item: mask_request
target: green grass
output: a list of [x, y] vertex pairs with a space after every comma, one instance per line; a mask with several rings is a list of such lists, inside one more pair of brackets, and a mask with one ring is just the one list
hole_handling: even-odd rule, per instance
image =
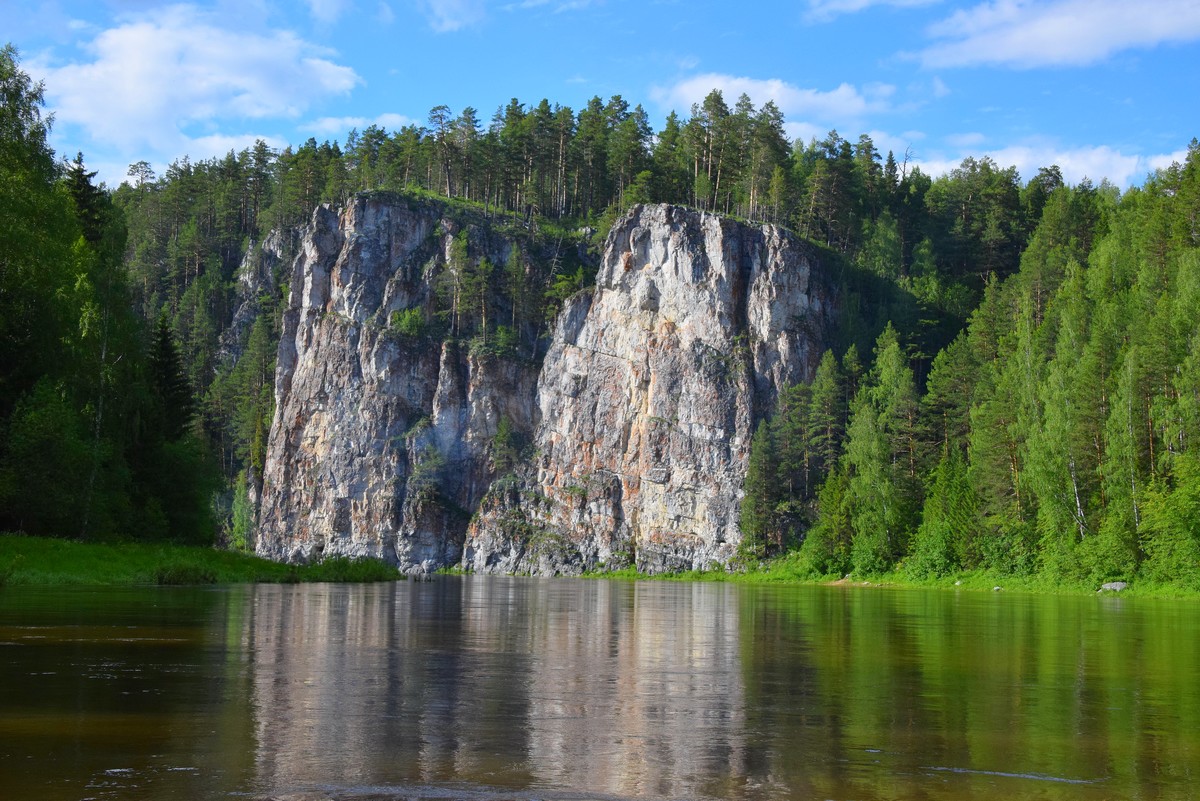
[[[199, 547], [144, 543], [98, 544], [0, 533], [0, 585], [191, 585], [200, 584], [392, 581], [401, 577], [396, 569], [378, 560], [332, 557], [311, 565], [287, 565], [235, 552]], [[707, 581], [753, 584], [836, 584], [988, 591], [998, 586], [1005, 592], [1052, 594], [1094, 594], [1098, 587], [1088, 583], [1051, 580], [1043, 576], [1012, 576], [972, 570], [934, 579], [919, 579], [900, 572], [868, 576], [812, 576], [791, 553], [762, 563], [747, 570], [690, 571], [652, 576], [639, 573], [633, 568], [589, 573], [586, 577], [628, 580]], [[1200, 599], [1200, 591], [1186, 586], [1134, 580], [1121, 596], [1181, 599]], [[467, 572], [451, 567], [438, 573], [461, 574]]]
[[397, 569], [375, 559], [354, 560], [342, 557], [333, 557], [311, 565], [285, 565], [245, 554], [202, 547], [142, 543], [98, 544], [0, 533], [0, 585], [123, 585], [152, 584], [173, 585], [196, 584], [389, 581], [400, 578]]
[[[1059, 580], [1040, 575], [1016, 576], [982, 570], [964, 571], [936, 578], [918, 578], [900, 571], [877, 575], [852, 576], [812, 575], [801, 563], [794, 552], [762, 562], [748, 569], [693, 571], [653, 575], [641, 574], [634, 568], [586, 573], [585, 577], [627, 580], [695, 581], [727, 582], [745, 584], [771, 584], [877, 586], [907, 588], [924, 588], [992, 592], [997, 586], [1003, 592], [1067, 595], [1091, 595], [1097, 593], [1099, 585], [1088, 582]], [[1185, 586], [1134, 580], [1119, 595], [1153, 598], [1178, 599], [1200, 599], [1200, 590]]]

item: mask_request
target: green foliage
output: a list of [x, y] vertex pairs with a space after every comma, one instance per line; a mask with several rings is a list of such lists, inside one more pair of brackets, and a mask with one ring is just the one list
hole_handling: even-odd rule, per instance
[[916, 416], [918, 407], [914, 379], [894, 332], [890, 327], [881, 334], [877, 344], [875, 366], [855, 399], [847, 432], [846, 461], [851, 470], [848, 491], [854, 502], [851, 516], [854, 533], [851, 555], [854, 571], [872, 575], [882, 572], [904, 553], [916, 521], [920, 492], [921, 455]]
[[85, 489], [90, 462], [90, 453], [80, 416], [61, 387], [48, 379], [41, 380], [17, 405], [9, 421], [5, 459], [0, 469], [0, 503], [21, 530], [42, 535], [75, 535], [85, 511]]
[[176, 562], [156, 567], [154, 574], [154, 584], [168, 586], [216, 584], [218, 579], [216, 571], [210, 566], [201, 564], [182, 562]]
[[228, 546], [233, 550], [247, 553], [253, 551], [253, 544], [255, 525], [255, 511], [254, 506], [249, 496], [249, 487], [245, 470], [238, 475], [233, 491], [233, 497]]
[[157, 401], [158, 422], [161, 427], [161, 434], [167, 441], [176, 441], [183, 437], [190, 428], [194, 414], [195, 406], [191, 388], [183, 369], [183, 365], [165, 313], [159, 319], [152, 348], [148, 358], [152, 390]]
[[418, 502], [439, 502], [445, 500], [441, 493], [443, 473], [447, 466], [445, 456], [430, 443], [416, 447], [411, 453], [412, 467], [408, 482], [408, 488]]
[[776, 478], [779, 464], [770, 424], [766, 421], [761, 421], [752, 440], [746, 474], [739, 526], [742, 536], [739, 546], [739, 555], [745, 560], [761, 559], [771, 550], [777, 550], [782, 542], [776, 518], [776, 508], [781, 498], [780, 486]]
[[1142, 544], [1147, 557], [1142, 572], [1149, 579], [1162, 582], [1173, 582], [1195, 589], [1200, 589], [1200, 456], [1190, 453], [1176, 458], [1172, 486], [1163, 481], [1151, 488], [1146, 501], [1144, 531]]
[[[536, 360], [555, 315], [593, 280], [591, 261], [578, 255], [586, 223], [602, 238], [633, 203], [668, 202], [790, 226], [817, 244], [840, 323], [831, 343], [846, 355], [824, 354], [811, 385], [786, 388], [752, 447], [742, 519], [747, 553], [754, 558], [807, 533], [788, 570], [809, 574], [882, 573], [902, 561], [913, 575], [942, 576], [963, 568], [1073, 582], [1132, 577], [1191, 581], [1198, 570], [1192, 506], [1200, 448], [1200, 144], [1193, 140], [1184, 159], [1122, 195], [1108, 184], [1067, 186], [1053, 164], [1022, 186], [1014, 169], [973, 158], [936, 180], [878, 153], [869, 136], [788, 143], [779, 109], [712, 91], [686, 120], [672, 114], [656, 136], [644, 111], [619, 97], [593, 98], [581, 109], [512, 100], [484, 127], [475, 109], [433, 108], [428, 127], [368, 128], [339, 143], [309, 141], [276, 153], [266, 143], [197, 163], [183, 157], [157, 177], [144, 161], [130, 167], [130, 181], [112, 192], [94, 186], [81, 154], [60, 168], [50, 147], [41, 93], [8, 45], [0, 54], [0, 490], [0, 526], [65, 536], [213, 541], [212, 495], [234, 487], [230, 542], [247, 548], [273, 410], [274, 361], [285, 285], [258, 298], [255, 322], [226, 349], [238, 268], [250, 242], [308, 220], [318, 202], [346, 203], [358, 191], [391, 191], [397, 202], [441, 204], [447, 214], [434, 302], [395, 313], [387, 324], [398, 337], [415, 340], [446, 332], [480, 357]], [[445, 464], [413, 439], [415, 488], [435, 498]], [[492, 444], [497, 471], [510, 469], [520, 445], [504, 419]], [[493, 265], [499, 230], [509, 240], [507, 256]]]
[[401, 336], [411, 339], [420, 339], [426, 334], [426, 324], [423, 310], [415, 307], [393, 312], [389, 321], [390, 328]]
[[333, 557], [307, 565], [287, 565], [244, 554], [202, 547], [148, 543], [95, 544], [0, 533], [0, 576], [6, 577], [8, 585], [90, 585], [195, 584], [265, 582], [281, 583], [327, 581], [359, 582], [395, 580], [399, 578], [396, 568], [376, 559], [356, 559]]
[[816, 522], [809, 530], [799, 550], [800, 563], [804, 566], [805, 571], [814, 575], [834, 575], [841, 576], [849, 572], [851, 567], [851, 545], [854, 535], [851, 513], [852, 502], [849, 490], [849, 477], [844, 469], [838, 468], [831, 473], [822, 486], [818, 498], [818, 516]]
[[506, 416], [501, 416], [497, 424], [497, 430], [491, 441], [491, 458], [494, 470], [497, 475], [503, 475], [509, 473], [516, 467], [521, 449], [521, 445], [518, 434], [515, 430], [510, 419]]
[[308, 582], [352, 582], [356, 583], [394, 581], [399, 577], [396, 568], [380, 560], [368, 558], [330, 557], [306, 566], [299, 571], [300, 580]]
[[951, 448], [943, 456], [935, 470], [931, 487], [924, 503], [921, 523], [913, 539], [905, 565], [906, 571], [917, 577], [935, 577], [947, 575], [965, 566], [967, 554], [974, 549], [977, 536], [975, 499], [968, 481], [966, 464], [957, 448]]

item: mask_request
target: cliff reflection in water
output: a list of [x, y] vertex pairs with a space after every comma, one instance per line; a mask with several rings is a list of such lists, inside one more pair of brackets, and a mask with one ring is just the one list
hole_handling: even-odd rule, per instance
[[386, 586], [255, 587], [250, 636], [258, 748], [256, 763], [260, 787], [278, 791], [315, 785], [356, 787], [469, 782], [493, 787], [579, 789], [627, 795], [694, 795], [708, 790], [713, 777], [737, 776], [742, 759], [742, 701], [737, 594], [735, 588], [697, 585], [446, 577], [429, 584], [403, 583]]
[[432, 583], [253, 588], [248, 643], [255, 725], [257, 790], [277, 794], [319, 788], [404, 796], [404, 788], [428, 784], [480, 788], [587, 792], [634, 798], [1040, 799], [1190, 798], [1200, 753], [1200, 610], [1194, 604], [828, 587], [750, 587], [720, 584], [440, 577]]

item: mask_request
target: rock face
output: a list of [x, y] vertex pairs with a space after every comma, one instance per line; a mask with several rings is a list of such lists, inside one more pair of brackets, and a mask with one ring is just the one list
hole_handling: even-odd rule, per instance
[[[810, 379], [832, 326], [831, 298], [810, 248], [773, 226], [756, 227], [666, 205], [637, 207], [612, 227], [594, 288], [569, 299], [560, 313], [540, 368], [528, 362], [471, 356], [454, 344], [415, 344], [387, 329], [391, 312], [432, 304], [434, 280], [450, 256], [450, 237], [460, 226], [437, 206], [359, 197], [341, 215], [318, 209], [296, 257], [276, 376], [276, 412], [268, 446], [257, 551], [272, 558], [302, 561], [322, 554], [373, 555], [411, 570], [456, 564], [478, 571], [546, 574], [634, 564], [650, 573], [727, 563], [739, 543], [738, 515], [751, 435], [784, 385]], [[500, 476], [493, 445], [502, 420], [529, 446], [518, 469]], [[470, 235], [475, 254], [501, 264], [513, 243], [474, 228]]]
[[276, 272], [297, 247], [297, 230], [282, 231], [277, 229], [270, 232], [261, 243], [251, 243], [237, 271], [237, 292], [238, 304], [230, 324], [221, 335], [219, 353], [219, 358], [230, 365], [241, 357], [241, 346], [246, 340], [247, 334], [262, 310], [262, 299], [277, 293]]
[[487, 500], [469, 531], [463, 564], [477, 571], [522, 572], [574, 571], [635, 563], [644, 573], [699, 568], [728, 562], [740, 540], [738, 517], [749, 447], [754, 428], [786, 384], [811, 379], [830, 322], [827, 292], [813, 292], [813, 261], [807, 248], [772, 226], [753, 228], [714, 216], [663, 205], [638, 208], [615, 226], [609, 236], [594, 293], [575, 299], [560, 316], [538, 383], [537, 461], [520, 492], [503, 486]]
[[[434, 284], [458, 225], [435, 204], [412, 204], [396, 199], [358, 197], [340, 215], [323, 206], [315, 212], [293, 266], [289, 304], [285, 313], [276, 369], [276, 409], [267, 448], [256, 547], [258, 554], [281, 560], [304, 561], [323, 555], [376, 556], [411, 569], [426, 570], [457, 562], [468, 517], [492, 481], [489, 447], [502, 417], [531, 432], [536, 371], [519, 363], [473, 358], [454, 345], [400, 336], [388, 328], [391, 312], [432, 305]], [[501, 238], [481, 238], [480, 245], [497, 264], [504, 261], [510, 244]]]

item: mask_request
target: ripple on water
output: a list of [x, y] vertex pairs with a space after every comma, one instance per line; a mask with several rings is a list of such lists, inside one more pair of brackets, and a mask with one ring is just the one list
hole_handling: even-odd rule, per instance
[[277, 790], [255, 797], [255, 801], [635, 801], [625, 796], [597, 793], [526, 789], [515, 790], [474, 785], [403, 785], [399, 786], [376, 786], [348, 787], [326, 786]]
[[1083, 785], [1098, 784], [1106, 779], [1083, 779], [1046, 775], [1042, 774], [974, 769], [955, 767], [929, 766], [924, 769], [935, 771], [961, 774], [980, 775], [1060, 783], [1064, 784]]

